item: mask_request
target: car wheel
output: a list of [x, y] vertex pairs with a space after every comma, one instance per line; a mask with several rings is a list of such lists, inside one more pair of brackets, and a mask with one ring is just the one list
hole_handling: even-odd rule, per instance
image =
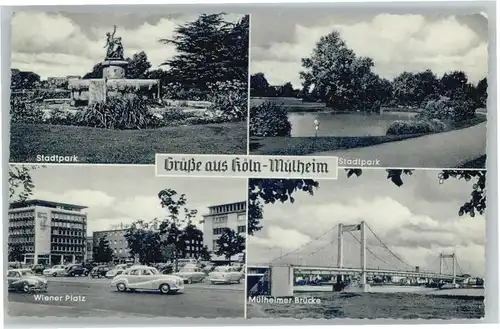
[[126, 285], [123, 283], [118, 283], [117, 286], [116, 285], [118, 291], [121, 292], [125, 292], [126, 290]]
[[188, 284], [192, 284], [193, 282], [192, 278], [188, 278], [187, 282]]
[[238, 285], [240, 283], [240, 279], [237, 279], [236, 282]]
[[28, 293], [30, 292], [30, 288], [28, 284], [29, 283], [24, 283], [23, 286], [23, 292]]
[[210, 284], [214, 285], [216, 283], [214, 281], [210, 281]]
[[57, 273], [55, 272], [51, 275], [54, 277], [58, 276], [57, 275]]
[[69, 276], [74, 277], [75, 275], [74, 271], [73, 273], [72, 271], [69, 275]]
[[163, 284], [159, 286], [160, 293], [164, 294], [168, 294], [170, 292], [170, 288], [169, 284]]

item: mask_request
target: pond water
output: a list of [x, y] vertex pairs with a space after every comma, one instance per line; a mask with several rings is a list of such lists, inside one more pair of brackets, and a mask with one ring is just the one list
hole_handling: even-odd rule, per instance
[[314, 120], [317, 118], [320, 124], [318, 132], [318, 136], [347, 136], [351, 137], [360, 136], [379, 136], [386, 135], [387, 130], [392, 123], [397, 120], [410, 120], [418, 113], [410, 112], [385, 112], [382, 114], [366, 114], [356, 113], [340, 114], [324, 112], [318, 112], [314, 113], [289, 113], [288, 118], [292, 126], [291, 137], [310, 137], [315, 135], [315, 131]]

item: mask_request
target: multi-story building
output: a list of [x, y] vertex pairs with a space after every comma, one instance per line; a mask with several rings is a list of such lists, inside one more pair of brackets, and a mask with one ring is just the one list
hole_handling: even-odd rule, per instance
[[93, 244], [97, 245], [103, 236], [108, 242], [110, 247], [113, 251], [113, 258], [115, 262], [123, 262], [129, 260], [131, 257], [128, 247], [127, 241], [125, 237], [126, 229], [113, 229], [115, 230], [97, 231], [93, 233]]
[[86, 250], [85, 259], [83, 259], [87, 262], [91, 262], [93, 258], [93, 236], [87, 236], [86, 241]]
[[[246, 227], [247, 223], [246, 210], [247, 203], [243, 201], [233, 203], [217, 205], [209, 207], [209, 213], [203, 216], [203, 235], [204, 243], [212, 254], [212, 261], [219, 263], [225, 262], [226, 260], [224, 256], [219, 256], [215, 255], [215, 251], [218, 249], [217, 242], [218, 238], [222, 235], [225, 229], [230, 229], [246, 237]], [[234, 255], [231, 259], [231, 261], [241, 261], [242, 255]]]
[[22, 252], [22, 262], [33, 264], [60, 264], [69, 262], [73, 263], [83, 261], [86, 249], [87, 214], [81, 210], [88, 208], [84, 206], [41, 200], [28, 200], [10, 204], [8, 216], [9, 223], [8, 242], [9, 251], [16, 249]]

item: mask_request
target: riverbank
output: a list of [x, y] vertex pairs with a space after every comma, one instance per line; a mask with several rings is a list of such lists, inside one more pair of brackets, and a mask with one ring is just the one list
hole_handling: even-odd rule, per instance
[[250, 137], [250, 153], [258, 155], [294, 155], [296, 156], [312, 154], [316, 152], [332, 151], [336, 150], [363, 147], [408, 139], [422, 136], [423, 134], [396, 136], [372, 136], [350, 137]]

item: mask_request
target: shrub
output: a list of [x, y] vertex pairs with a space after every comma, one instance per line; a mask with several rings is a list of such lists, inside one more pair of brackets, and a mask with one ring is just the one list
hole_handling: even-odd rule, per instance
[[34, 99], [25, 97], [14, 96], [10, 98], [10, 110], [11, 122], [19, 122], [35, 124], [44, 123], [44, 113]]
[[163, 114], [163, 120], [167, 122], [168, 123], [181, 121], [186, 119], [191, 116], [184, 111], [183, 111], [181, 107], [174, 107], [176, 108], [166, 110]]
[[404, 121], [400, 120], [393, 122], [387, 131], [386, 135], [401, 135], [424, 134], [441, 132], [446, 129], [446, 125], [442, 121], [435, 119], [429, 121], [423, 120]]
[[288, 119], [287, 113], [285, 108], [272, 102], [265, 102], [257, 106], [251, 107], [250, 112], [250, 121], [249, 126], [250, 132], [250, 136], [263, 137], [272, 137], [279, 136], [281, 137], [290, 136], [291, 130], [291, 125]]
[[45, 121], [47, 123], [55, 125], [74, 125], [76, 124], [75, 120], [75, 116], [70, 113], [72, 112], [58, 108], [50, 111], [48, 116]]
[[208, 100], [211, 104], [207, 111], [207, 115], [212, 118], [225, 122], [246, 120], [248, 116], [248, 91], [247, 84], [237, 80], [233, 80], [234, 81], [219, 82], [209, 85], [209, 91]]
[[436, 119], [451, 122], [455, 124], [463, 123], [464, 122], [475, 117], [475, 108], [473, 103], [471, 100], [464, 98], [451, 99], [443, 96], [436, 100], [431, 100], [426, 103], [422, 112], [417, 115], [416, 119], [427, 120]]
[[142, 98], [134, 94], [126, 94], [119, 97], [107, 99], [106, 103], [98, 103], [88, 107], [84, 111], [82, 115], [82, 120], [84, 124], [88, 126], [112, 129], [137, 129], [157, 127], [160, 123], [161, 119], [149, 111], [148, 102]]

